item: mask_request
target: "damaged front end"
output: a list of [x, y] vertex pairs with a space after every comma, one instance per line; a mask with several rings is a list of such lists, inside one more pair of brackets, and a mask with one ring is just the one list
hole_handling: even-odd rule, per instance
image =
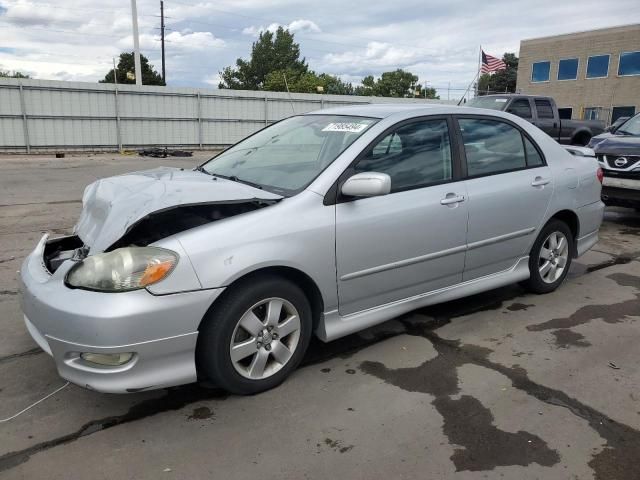
[[[131, 226], [123, 236], [105, 250], [107, 252], [124, 247], [144, 247], [160, 240], [181, 232], [207, 224], [252, 211], [271, 205], [276, 201], [247, 201], [245, 202], [221, 203], [180, 206], [153, 213], [148, 215]], [[87, 257], [91, 249], [78, 235], [71, 235], [48, 240], [45, 245], [43, 259], [44, 264], [48, 272], [52, 274], [67, 260], [80, 261]]]
[[45, 244], [43, 254], [43, 262], [45, 267], [49, 274], [53, 274], [66, 260], [79, 261], [87, 257], [88, 251], [88, 247], [84, 245], [83, 241], [76, 235], [66, 236], [48, 240]]
[[221, 203], [180, 206], [153, 213], [135, 223], [123, 236], [107, 249], [107, 251], [126, 246], [146, 246], [152, 243], [175, 234], [206, 224], [259, 209], [274, 203], [274, 201], [257, 201], [243, 201], [231, 203]]
[[168, 168], [158, 169], [99, 180], [88, 186], [83, 197], [83, 209], [73, 235], [50, 240], [45, 245], [43, 262], [49, 273], [53, 273], [67, 260], [80, 261], [91, 255], [124, 247], [145, 247], [160, 240], [190, 229], [269, 206], [281, 200], [281, 196], [232, 181], [209, 176], [200, 172]]

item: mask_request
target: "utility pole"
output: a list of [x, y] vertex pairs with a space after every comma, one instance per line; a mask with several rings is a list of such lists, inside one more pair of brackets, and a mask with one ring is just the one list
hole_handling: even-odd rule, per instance
[[161, 46], [162, 68], [162, 76], [163, 82], [166, 86], [165, 62], [165, 32], [164, 15], [163, 0], [160, 1], [161, 17]]
[[142, 85], [142, 78], [140, 57], [139, 44], [139, 35], [138, 28], [137, 11], [136, 0], [131, 0], [132, 20], [133, 29], [134, 49], [135, 76], [136, 85]]

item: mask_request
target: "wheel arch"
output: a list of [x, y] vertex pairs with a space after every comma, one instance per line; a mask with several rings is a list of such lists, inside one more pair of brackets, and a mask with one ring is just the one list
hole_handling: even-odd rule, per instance
[[267, 275], [276, 276], [286, 279], [299, 286], [305, 294], [310, 304], [312, 312], [313, 329], [314, 333], [319, 324], [324, 310], [324, 300], [317, 284], [310, 276], [301, 270], [288, 266], [266, 266], [246, 273], [236, 278], [226, 287], [224, 292], [217, 298], [214, 301], [201, 320], [197, 330], [200, 330], [202, 323], [209, 313], [219, 302], [226, 294], [235, 288], [241, 283], [252, 279], [258, 277]]
[[[586, 146], [586, 145], [591, 138], [592, 138], [593, 134], [589, 129], [583, 128], [574, 132], [571, 138], [571, 145], [575, 145]], [[587, 138], [587, 142], [578, 142], [578, 139], [584, 138], [585, 137]]]
[[554, 219], [559, 220], [566, 224], [570, 229], [573, 236], [574, 244], [573, 248], [572, 255], [575, 259], [577, 253], [576, 244], [577, 239], [579, 238], [580, 226], [578, 215], [572, 210], [565, 209], [557, 212], [549, 218], [548, 222]]

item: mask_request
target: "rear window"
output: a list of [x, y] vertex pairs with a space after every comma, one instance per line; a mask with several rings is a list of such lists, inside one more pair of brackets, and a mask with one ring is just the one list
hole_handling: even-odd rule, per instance
[[508, 101], [508, 97], [483, 96], [477, 97], [470, 101], [467, 105], [472, 107], [479, 108], [483, 108], [497, 110], [503, 110], [506, 105]]

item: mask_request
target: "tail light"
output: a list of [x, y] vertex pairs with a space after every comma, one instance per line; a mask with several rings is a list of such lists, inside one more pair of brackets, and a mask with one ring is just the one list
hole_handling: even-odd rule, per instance
[[596, 174], [598, 180], [602, 185], [604, 176], [603, 169], [599, 167]]

